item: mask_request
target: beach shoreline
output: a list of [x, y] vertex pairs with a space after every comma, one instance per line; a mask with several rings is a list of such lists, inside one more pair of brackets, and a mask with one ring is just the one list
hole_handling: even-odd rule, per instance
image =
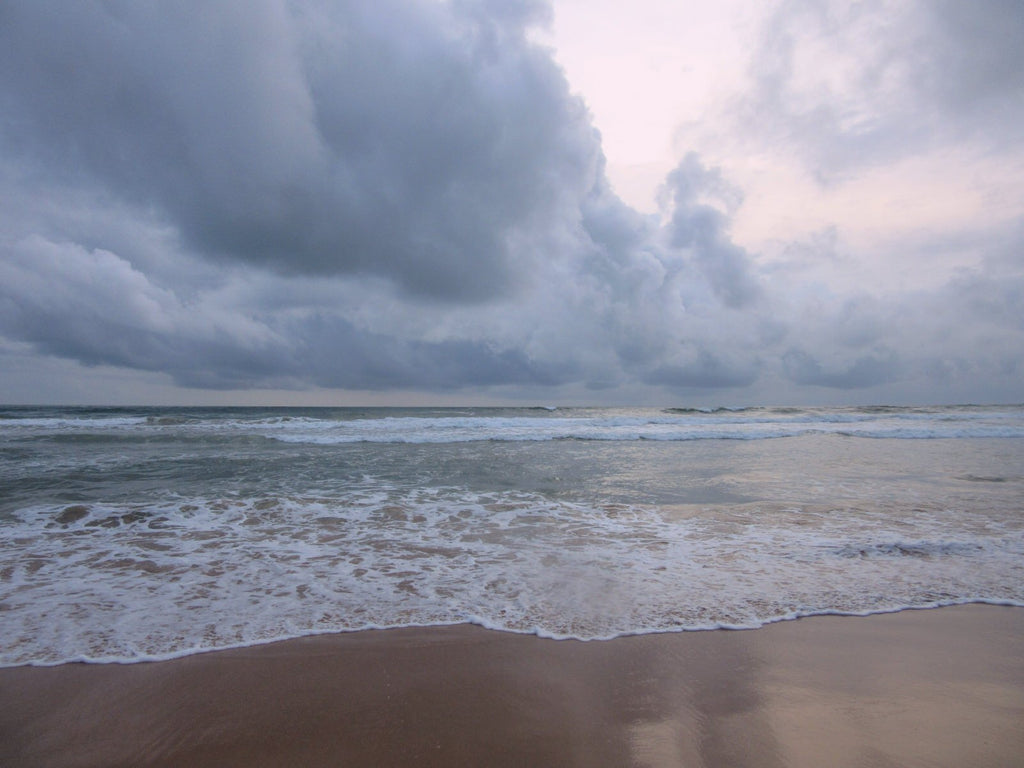
[[719, 630], [634, 636], [601, 641], [550, 640], [467, 625], [365, 631], [307, 637], [246, 648], [204, 653], [169, 661], [128, 664], [74, 664], [0, 669], [0, 764], [7, 766], [226, 766], [445, 765], [712, 766], [1011, 765], [1024, 759], [1024, 608], [966, 605], [861, 617], [819, 616], [742, 631]]

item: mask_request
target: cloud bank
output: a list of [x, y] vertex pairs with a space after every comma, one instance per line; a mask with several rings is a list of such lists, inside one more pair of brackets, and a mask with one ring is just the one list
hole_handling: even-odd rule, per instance
[[[1024, 351], [1024, 288], [1020, 226], [989, 232], [969, 244], [976, 264], [936, 291], [866, 291], [819, 283], [795, 266], [767, 260], [735, 243], [730, 228], [744, 194], [694, 153], [687, 154], [665, 180], [663, 216], [643, 216], [623, 203], [607, 183], [599, 132], [550, 53], [529, 35], [551, 12], [543, 3], [410, 0], [203, 3], [10, 1], [0, 14], [0, 349], [100, 366], [165, 374], [183, 388], [468, 392], [527, 398], [562, 396], [581, 401], [777, 400], [902, 399], [1004, 399], [1018, 392]], [[825, 174], [907, 152], [906, 111], [931, 104], [929, 141], [946, 141], [956, 129], [1012, 144], [1021, 104], [1007, 56], [1022, 27], [1014, 4], [992, 3], [1003, 47], [993, 51], [988, 27], [958, 22], [962, 4], [912, 6], [932, 19], [921, 38], [974, 63], [954, 81], [938, 72], [907, 101], [913, 71], [905, 61], [889, 73], [895, 37], [883, 35], [872, 55], [882, 72], [860, 74], [852, 96], [798, 96], [792, 27], [757, 55], [764, 73], [748, 107], [763, 118], [765, 132], [785, 132]], [[830, 36], [863, 29], [848, 19], [793, 10], [784, 4], [774, 23], [823, 25]], [[896, 78], [881, 97], [899, 100], [899, 108], [864, 107], [866, 119], [847, 103]], [[828, 259], [820, 244], [793, 244], [801, 260]], [[914, 61], [927, 68], [939, 60], [922, 41]], [[979, 63], [967, 54], [984, 48], [989, 54]]]

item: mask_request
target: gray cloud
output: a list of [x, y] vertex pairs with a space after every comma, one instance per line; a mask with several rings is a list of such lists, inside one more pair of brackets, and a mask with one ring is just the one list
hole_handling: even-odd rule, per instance
[[191, 248], [292, 274], [378, 274], [394, 281], [410, 294], [445, 299], [482, 299], [512, 290], [525, 260], [551, 257], [545, 237], [561, 207], [593, 183], [600, 148], [585, 109], [547, 53], [526, 41], [522, 24], [536, 8], [505, 3], [498, 19], [490, 5], [463, 3], [454, 6], [404, 2], [309, 4], [294, 13], [282, 2], [189, 5], [124, 2], [47, 3], [8, 3], [0, 37], [5, 139], [37, 162], [40, 171], [63, 183], [98, 184], [113, 193], [144, 201], [173, 221]]
[[[742, 198], [739, 192], [728, 185], [717, 172], [703, 167], [695, 154], [691, 153], [668, 176], [664, 192], [672, 197], [673, 211], [669, 225], [671, 244], [677, 247], [692, 248], [701, 269], [718, 296], [730, 307], [741, 307], [748, 304], [758, 296], [759, 288], [751, 272], [750, 261], [746, 253], [729, 239], [727, 230], [728, 214], [734, 212]], [[724, 211], [702, 200], [712, 195], [724, 204]]]
[[843, 389], [854, 389], [875, 386], [892, 380], [896, 378], [899, 363], [898, 358], [893, 352], [887, 350], [879, 353], [870, 353], [840, 363], [838, 367], [828, 367], [810, 354], [800, 349], [791, 349], [784, 354], [782, 359], [784, 372], [790, 380], [797, 384], [819, 386]]
[[[901, 292], [882, 285], [875, 294], [838, 295], [818, 283], [805, 286], [810, 290], [791, 290], [786, 305], [776, 305], [776, 311], [784, 317], [786, 333], [774, 349], [783, 377], [794, 385], [856, 390], [890, 386], [922, 392], [945, 391], [948, 398], [978, 400], [982, 391], [1001, 393], [987, 396], [1018, 401], [1024, 392], [1017, 378], [1024, 367], [1024, 262], [1020, 258], [1024, 243], [1018, 226], [1008, 230], [974, 237], [972, 249], [977, 252], [977, 267], [962, 268], [937, 287]], [[830, 237], [819, 246], [830, 253], [836, 245]], [[785, 278], [799, 286], [799, 272], [790, 272]], [[891, 256], [894, 260], [902, 255], [898, 248]], [[799, 258], [813, 259], [809, 251]]]
[[940, 0], [933, 2], [894, 3], [883, 0], [849, 3], [838, 0], [787, 1], [781, 4], [765, 28], [751, 63], [753, 90], [738, 104], [737, 117], [742, 123], [757, 125], [759, 138], [788, 146], [806, 161], [823, 181], [834, 181], [858, 166], [873, 165], [925, 152], [954, 141], [969, 141], [989, 150], [1021, 145], [1021, 133], [1014, 127], [1024, 120], [1024, 85], [1018, 73], [1024, 68], [1024, 6], [1014, 0], [984, 0], [974, 3]]
[[693, 359], [686, 364], [670, 364], [661, 366], [649, 372], [644, 378], [645, 383], [680, 389], [715, 389], [748, 386], [755, 381], [758, 373], [757, 366], [745, 361], [737, 365], [724, 360], [714, 352], [701, 348], [694, 351]]
[[517, 349], [500, 349], [486, 342], [459, 339], [432, 341], [396, 337], [359, 328], [335, 314], [313, 311], [294, 316], [287, 312], [265, 312], [254, 318], [241, 307], [225, 310], [214, 295], [196, 303], [183, 302], [171, 291], [158, 287], [116, 255], [102, 251], [86, 252], [76, 245], [56, 244], [36, 238], [19, 244], [0, 265], [1, 296], [0, 323], [10, 333], [51, 354], [74, 358], [87, 365], [113, 365], [170, 373], [180, 385], [203, 388], [290, 387], [314, 386], [359, 389], [390, 389], [414, 385], [429, 390], [500, 384], [558, 384], [555, 368], [536, 367]]
[[0, 265], [0, 323], [8, 335], [31, 343], [44, 352], [77, 360], [87, 365], [113, 365], [169, 372], [183, 383], [201, 374], [193, 372], [211, 365], [237, 369], [234, 377], [239, 380], [286, 375], [288, 366], [281, 366], [280, 350], [290, 348], [285, 339], [264, 324], [240, 312], [205, 303], [183, 302], [173, 291], [160, 287], [117, 255], [104, 251], [87, 251], [75, 244], [54, 243], [35, 236], [6, 250]]
[[[985, 268], [962, 272], [935, 291], [862, 293], [817, 284], [814, 266], [840, 257], [837, 232], [791, 247], [782, 261], [770, 263], [734, 243], [729, 227], [744, 198], [718, 171], [689, 154], [665, 180], [662, 217], [641, 215], [615, 196], [606, 179], [598, 134], [548, 52], [530, 42], [526, 30], [548, 12], [545, 4], [526, 2], [260, 2], [185, 5], [138, 2], [33, 2], [6, 3], [0, 37], [0, 356], [22, 361], [29, 352], [94, 365], [163, 373], [182, 387], [450, 391], [475, 388], [615, 397], [616, 391], [663, 399], [691, 397], [798, 398], [790, 392], [882, 393], [931, 386], [957, 393], [974, 381], [994, 382], [992, 392], [1013, 391], [1024, 357], [1024, 313], [1019, 230], [957, 244]], [[985, 71], [995, 78], [1004, 60], [997, 56]]]

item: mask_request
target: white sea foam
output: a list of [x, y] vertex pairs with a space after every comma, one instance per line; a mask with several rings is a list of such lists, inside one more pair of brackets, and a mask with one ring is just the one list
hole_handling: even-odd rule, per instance
[[12, 418], [0, 420], [0, 430], [47, 430], [55, 432], [84, 431], [123, 429], [147, 425], [146, 417], [118, 416], [79, 417], [65, 416], [67, 417], [34, 417]]
[[250, 409], [0, 409], [0, 664], [55, 663], [74, 659], [140, 661], [307, 634], [381, 627], [471, 622], [506, 631], [589, 639], [648, 632], [747, 626], [818, 613], [859, 614], [973, 601], [1024, 603], [1024, 520], [1020, 516], [1023, 441], [975, 439], [1024, 436], [1024, 407], [953, 407], [949, 408], [563, 409], [262, 410]]
[[883, 418], [861, 414], [832, 413], [777, 416], [723, 414], [717, 412], [709, 415], [651, 415], [624, 417], [574, 415], [563, 417], [396, 417], [350, 420], [300, 419], [231, 425], [231, 427], [285, 442], [327, 444], [364, 442], [397, 443], [441, 443], [483, 441], [541, 441], [569, 439], [615, 441], [657, 440], [672, 441], [719, 439], [759, 440], [816, 434], [839, 434], [858, 437], [924, 439], [933, 438], [1024, 437], [1024, 419], [1018, 414], [960, 418], [928, 418], [915, 414]]
[[320, 415], [251, 415], [202, 417], [175, 412], [141, 416], [119, 414], [6, 418], [0, 421], [0, 431], [51, 431], [56, 434], [119, 432], [129, 430], [140, 435], [254, 435], [285, 442], [328, 445], [350, 443], [447, 443], [481, 441], [543, 441], [572, 439], [609, 441], [733, 439], [756, 440], [824, 434], [886, 439], [1024, 438], [1024, 410], [1020, 407], [947, 407], [932, 409], [895, 408], [771, 409], [766, 408], [697, 410], [647, 409], [624, 411], [597, 409], [536, 409], [537, 416], [519, 411], [510, 416], [499, 409], [462, 412], [451, 410], [420, 411], [404, 416], [344, 417], [344, 412], [328, 411]]
[[502, 630], [587, 639], [657, 631], [758, 626], [772, 621], [819, 613], [866, 613], [977, 600], [1024, 604], [1024, 532], [1020, 523], [960, 520], [939, 510], [905, 510], [895, 525], [891, 514], [746, 507], [701, 512], [607, 504], [598, 506], [556, 501], [526, 492], [477, 493], [447, 487], [400, 492], [382, 485], [354, 490], [345, 497], [182, 498], [144, 505], [39, 506], [18, 511], [18, 525], [2, 529], [0, 664], [55, 663], [74, 659], [136, 661], [329, 631], [471, 622]]

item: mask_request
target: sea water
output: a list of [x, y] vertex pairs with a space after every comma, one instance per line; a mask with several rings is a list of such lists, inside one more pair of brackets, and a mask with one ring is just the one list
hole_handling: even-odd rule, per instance
[[1024, 406], [919, 408], [571, 409], [0, 408], [0, 665], [51, 664], [74, 660], [138, 662], [310, 634], [380, 627], [466, 623], [557, 638], [599, 639], [629, 634], [724, 627], [751, 628], [779, 620], [824, 613], [864, 614], [969, 602], [1024, 605]]

